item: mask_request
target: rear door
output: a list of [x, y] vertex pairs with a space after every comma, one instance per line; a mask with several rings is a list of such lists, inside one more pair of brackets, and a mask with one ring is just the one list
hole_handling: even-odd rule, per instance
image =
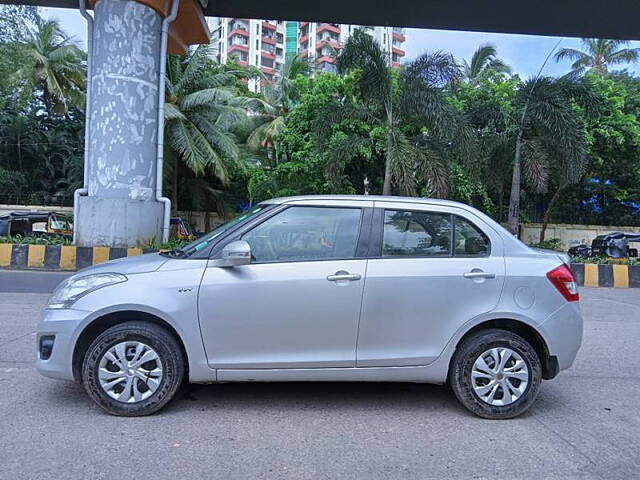
[[369, 257], [357, 349], [357, 366], [396, 366], [429, 364], [437, 358], [458, 328], [471, 319], [497, 307], [501, 293], [505, 270], [501, 237], [484, 222], [465, 210], [453, 207], [395, 202], [375, 202], [372, 248]]

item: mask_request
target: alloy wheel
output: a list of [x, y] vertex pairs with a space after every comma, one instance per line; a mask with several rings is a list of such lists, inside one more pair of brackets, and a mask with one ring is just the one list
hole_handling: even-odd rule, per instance
[[471, 373], [471, 378], [473, 390], [480, 400], [490, 405], [497, 406], [503, 406], [511, 404], [520, 398], [524, 393], [530, 380], [530, 374], [526, 363], [520, 354], [508, 348], [497, 347], [487, 350], [478, 357], [474, 363]]
[[161, 360], [156, 351], [144, 343], [136, 341], [126, 341], [117, 344], [108, 349], [102, 357], [99, 364], [98, 378], [101, 386], [105, 393], [115, 400], [124, 403], [135, 403], [145, 400], [155, 393], [163, 380], [163, 369]]

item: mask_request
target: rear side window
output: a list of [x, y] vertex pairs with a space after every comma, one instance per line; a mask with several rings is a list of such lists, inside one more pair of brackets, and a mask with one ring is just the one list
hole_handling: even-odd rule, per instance
[[490, 252], [490, 243], [488, 237], [479, 228], [463, 217], [458, 216], [454, 216], [455, 232], [454, 236], [455, 256], [473, 256], [475, 257], [488, 256]]
[[385, 210], [382, 249], [382, 256], [450, 256], [452, 252], [452, 216], [445, 213]]

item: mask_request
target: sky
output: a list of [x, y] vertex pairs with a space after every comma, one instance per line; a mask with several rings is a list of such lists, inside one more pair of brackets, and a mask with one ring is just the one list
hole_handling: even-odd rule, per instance
[[[469, 32], [419, 29], [407, 29], [407, 41], [405, 45], [408, 60], [415, 58], [423, 52], [431, 50], [442, 50], [452, 53], [459, 61], [470, 58], [479, 45], [491, 42], [497, 49], [499, 57], [512, 67], [513, 71], [524, 78], [537, 74], [547, 56], [559, 40], [561, 40], [559, 47], [581, 48], [579, 39], [525, 35]], [[86, 22], [77, 10], [65, 9], [43, 8], [41, 13], [48, 18], [57, 18], [61, 23], [64, 30], [86, 49]], [[570, 69], [570, 60], [556, 63], [552, 58], [544, 68], [543, 74], [552, 76], [564, 74]], [[640, 74], [640, 63], [628, 68], [633, 73]], [[640, 42], [634, 40], [629, 47], [640, 47]]]

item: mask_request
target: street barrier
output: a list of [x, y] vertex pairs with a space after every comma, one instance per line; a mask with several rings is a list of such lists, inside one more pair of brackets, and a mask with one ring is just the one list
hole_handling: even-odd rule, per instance
[[124, 257], [134, 256], [158, 250], [144, 250], [140, 248], [81, 247], [72, 246], [46, 245], [6, 244], [0, 244], [0, 267], [15, 269], [33, 269], [59, 271], [75, 271], [89, 266]]

